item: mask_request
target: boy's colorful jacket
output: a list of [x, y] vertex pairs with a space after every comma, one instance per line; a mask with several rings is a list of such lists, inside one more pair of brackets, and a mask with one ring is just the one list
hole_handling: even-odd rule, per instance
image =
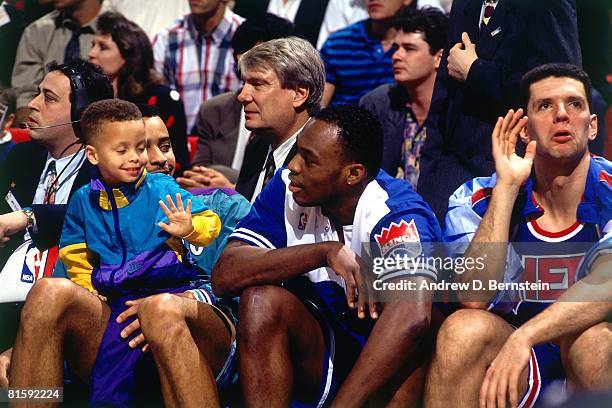
[[136, 393], [144, 379], [142, 372], [143, 354], [141, 350], [129, 348], [128, 342], [131, 338], [123, 339], [119, 333], [134, 320], [116, 323], [117, 316], [127, 308], [125, 301], [165, 292], [176, 293], [191, 289], [190, 282], [197, 279], [196, 269], [184, 259], [185, 251], [181, 238], [170, 236], [158, 226], [159, 221], [169, 222], [158, 203], [169, 195], [176, 201], [175, 194], [179, 192], [185, 205], [188, 199], [192, 199], [192, 222], [195, 230], [184, 239], [195, 245], [206, 246], [218, 236], [221, 229], [221, 223], [218, 216], [207, 208], [201, 200], [179, 187], [171, 177], [161, 174], [148, 174], [144, 172], [138, 181], [112, 189], [107, 188], [98, 175], [76, 192], [69, 204], [60, 241], [59, 259], [65, 264], [68, 276], [74, 282], [90, 290], [96, 290], [107, 297], [111, 312], [97, 355], [92, 372], [90, 406], [107, 406], [126, 407], [133, 406]]
[[107, 189], [99, 177], [92, 178], [91, 183], [79, 189], [69, 203], [61, 238], [59, 255], [67, 270], [68, 276], [72, 281], [92, 291], [94, 288], [100, 293], [110, 298], [138, 295], [146, 295], [146, 292], [175, 288], [178, 283], [197, 279], [194, 268], [183, 262], [184, 248], [180, 238], [170, 236], [158, 226], [159, 221], [169, 222], [159, 205], [160, 200], [166, 201], [166, 195], [170, 195], [175, 202], [175, 193], [180, 193], [185, 205], [188, 199], [192, 199], [192, 212], [194, 231], [184, 239], [197, 246], [206, 246], [217, 237], [222, 227], [218, 216], [207, 208], [202, 201], [177, 185], [171, 177], [161, 174], [148, 174], [144, 171], [142, 177], [135, 183], [123, 185], [119, 188]]

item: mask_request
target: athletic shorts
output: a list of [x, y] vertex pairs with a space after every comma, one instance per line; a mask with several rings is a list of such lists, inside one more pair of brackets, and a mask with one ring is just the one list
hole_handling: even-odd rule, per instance
[[328, 318], [313, 302], [306, 300], [302, 300], [309, 310], [317, 320], [322, 330], [324, 336], [325, 346], [323, 373], [316, 397], [308, 401], [301, 401], [293, 400], [290, 406], [296, 408], [325, 407], [330, 406], [344, 380], [345, 380], [356, 361], [363, 347], [363, 341], [359, 340], [358, 336], [336, 320]]
[[543, 343], [532, 348], [528, 369], [528, 387], [520, 401], [519, 408], [530, 408], [534, 406], [541, 395], [543, 395], [548, 386], [557, 381], [565, 379], [565, 373], [562, 365], [559, 347], [553, 343]]

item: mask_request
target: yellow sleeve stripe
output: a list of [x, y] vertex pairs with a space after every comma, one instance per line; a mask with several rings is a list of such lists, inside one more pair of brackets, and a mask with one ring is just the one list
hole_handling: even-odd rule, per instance
[[221, 222], [217, 214], [209, 210], [204, 211], [204, 212], [192, 215], [192, 224], [194, 229], [189, 235], [182, 237], [194, 245], [201, 246], [206, 246], [208, 245], [217, 238], [221, 230]]
[[91, 291], [94, 290], [91, 280], [91, 276], [93, 268], [92, 259], [92, 254], [84, 242], [63, 247], [59, 252], [59, 257], [66, 267], [67, 273], [71, 281]]

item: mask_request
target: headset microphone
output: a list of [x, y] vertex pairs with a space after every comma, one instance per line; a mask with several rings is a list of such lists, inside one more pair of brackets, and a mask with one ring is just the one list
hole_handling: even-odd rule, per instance
[[44, 129], [62, 126], [69, 125], [80, 122], [80, 118], [79, 120], [76, 120], [57, 124], [38, 126], [30, 126], [25, 123], [21, 123], [17, 126], [22, 129]]

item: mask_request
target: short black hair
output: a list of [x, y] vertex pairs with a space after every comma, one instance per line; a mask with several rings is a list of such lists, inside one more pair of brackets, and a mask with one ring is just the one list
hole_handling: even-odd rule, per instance
[[401, 30], [405, 33], [421, 32], [424, 36], [424, 40], [428, 43], [431, 55], [436, 54], [439, 50], [444, 48], [448, 40], [448, 32], [449, 18], [445, 13], [436, 8], [431, 7], [427, 7], [422, 9], [408, 8], [404, 8], [397, 17], [394, 25], [397, 30]]
[[592, 104], [592, 83], [587, 73], [581, 68], [572, 64], [562, 63], [548, 63], [536, 67], [527, 72], [522, 78], [520, 85], [521, 98], [525, 111], [527, 111], [530, 94], [530, 86], [534, 83], [549, 77], [556, 77], [560, 78], [565, 77], [575, 79], [583, 84], [588, 104], [589, 110], [593, 113]]
[[260, 13], [246, 20], [237, 28], [231, 41], [231, 45], [235, 54], [242, 54], [254, 47], [258, 42], [265, 42], [274, 39], [290, 37], [294, 34], [294, 24], [290, 21], [270, 13]]
[[326, 108], [314, 115], [314, 118], [334, 125], [339, 128], [338, 135], [343, 145], [346, 157], [364, 165], [370, 178], [374, 178], [379, 171], [382, 159], [383, 147], [384, 139], [381, 125], [377, 117], [368, 110], [354, 105], [336, 105]]
[[59, 71], [66, 75], [65, 72], [76, 72], [81, 76], [90, 102], [114, 98], [114, 92], [111, 82], [109, 78], [98, 65], [93, 64], [87, 61], [77, 58], [69, 61], [63, 64], [59, 64], [55, 60], [48, 64], [47, 69], [48, 72], [55, 71]]
[[81, 126], [85, 143], [91, 144], [98, 134], [101, 125], [106, 122], [118, 122], [138, 120], [142, 120], [142, 115], [139, 109], [134, 103], [118, 99], [106, 99], [108, 100], [97, 101], [90, 104], [84, 112], [81, 121]]

